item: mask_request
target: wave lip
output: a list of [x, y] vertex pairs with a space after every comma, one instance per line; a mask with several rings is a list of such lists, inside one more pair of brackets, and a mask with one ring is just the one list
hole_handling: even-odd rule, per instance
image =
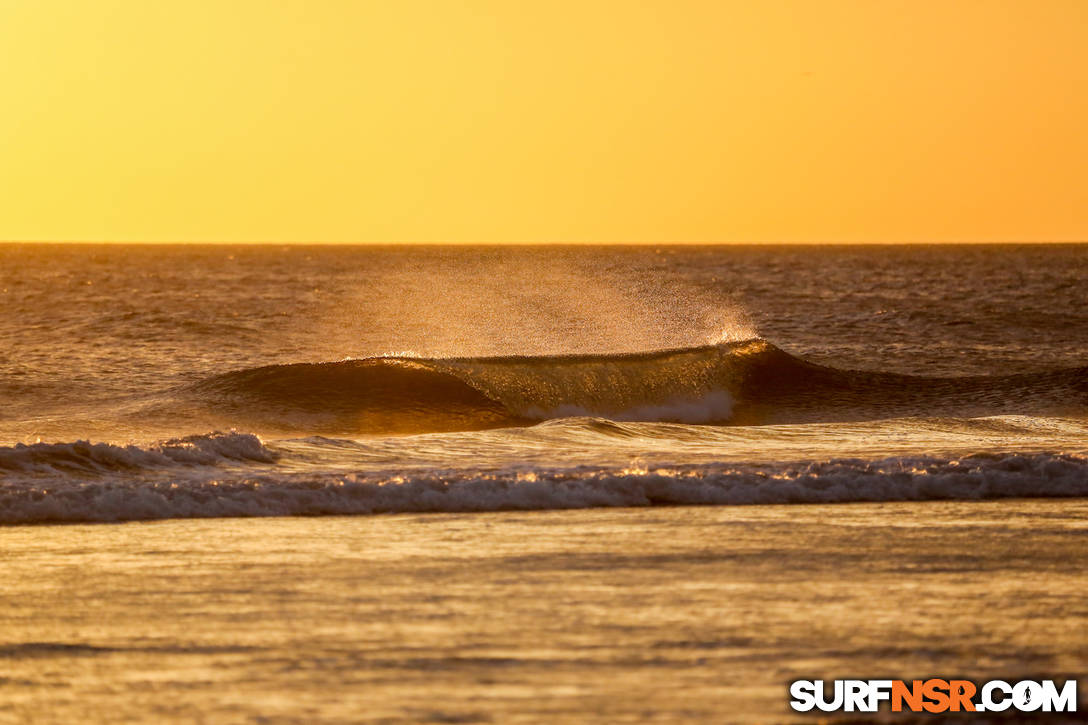
[[18, 444], [10, 447], [0, 447], [0, 475], [7, 473], [38, 475], [67, 474], [98, 475], [118, 472], [182, 467], [213, 466], [229, 463], [273, 463], [278, 455], [265, 447], [257, 436], [249, 433], [226, 433], [217, 432], [170, 440], [147, 447], [127, 446], [88, 442]]
[[262, 473], [232, 477], [212, 474], [156, 482], [134, 479], [54, 481], [48, 486], [0, 484], [0, 524], [116, 521], [177, 518], [342, 515], [423, 512], [472, 512], [664, 505], [833, 503], [863, 501], [973, 500], [1018, 497], [1088, 497], [1088, 457], [1047, 453], [1030, 454], [979, 454], [953, 459], [901, 456], [875, 460], [843, 459], [817, 463], [677, 466], [647, 468], [466, 471], [451, 470], [373, 474], [314, 473], [306, 474]]

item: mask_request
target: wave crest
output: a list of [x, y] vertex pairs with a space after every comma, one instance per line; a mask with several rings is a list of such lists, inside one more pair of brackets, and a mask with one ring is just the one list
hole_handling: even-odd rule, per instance
[[213, 466], [233, 462], [273, 463], [277, 455], [265, 447], [257, 436], [249, 433], [215, 433], [170, 440], [147, 447], [123, 446], [85, 441], [65, 443], [46, 443], [24, 444], [0, 448], [0, 473], [11, 473], [44, 475], [60, 473], [71, 474], [107, 474], [125, 470], [172, 468], [179, 466]]
[[186, 392], [205, 407], [227, 415], [233, 425], [326, 433], [409, 433], [466, 430], [529, 424], [554, 417], [589, 416], [628, 421], [739, 424], [848, 421], [919, 415], [979, 416], [1012, 413], [1074, 413], [1088, 408], [1088, 367], [1021, 375], [931, 378], [876, 371], [844, 370], [818, 365], [793, 356], [761, 339], [702, 347], [625, 355], [424, 359], [387, 357], [326, 363], [269, 366], [224, 374], [193, 386]]

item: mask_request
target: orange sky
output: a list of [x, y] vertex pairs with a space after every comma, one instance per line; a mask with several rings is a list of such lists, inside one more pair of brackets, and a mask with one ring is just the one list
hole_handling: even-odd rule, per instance
[[467, 241], [801, 241], [1088, 240], [1088, 3], [1083, 0], [706, 0], [547, 0], [2, 0], [0, 21], [0, 238], [64, 240]]

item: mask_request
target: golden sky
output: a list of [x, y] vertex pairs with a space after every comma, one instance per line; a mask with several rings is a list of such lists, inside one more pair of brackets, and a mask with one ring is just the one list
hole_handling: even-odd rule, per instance
[[238, 0], [0, 0], [0, 239], [163, 241], [799, 241], [1084, 240], [1088, 229], [1088, 0]]

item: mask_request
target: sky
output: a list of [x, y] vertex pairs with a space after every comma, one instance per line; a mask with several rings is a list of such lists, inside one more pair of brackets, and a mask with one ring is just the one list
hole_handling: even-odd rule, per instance
[[74, 241], [473, 242], [1071, 241], [1088, 239], [1088, 4], [1082, 0], [345, 0], [0, 0], [0, 239]]

